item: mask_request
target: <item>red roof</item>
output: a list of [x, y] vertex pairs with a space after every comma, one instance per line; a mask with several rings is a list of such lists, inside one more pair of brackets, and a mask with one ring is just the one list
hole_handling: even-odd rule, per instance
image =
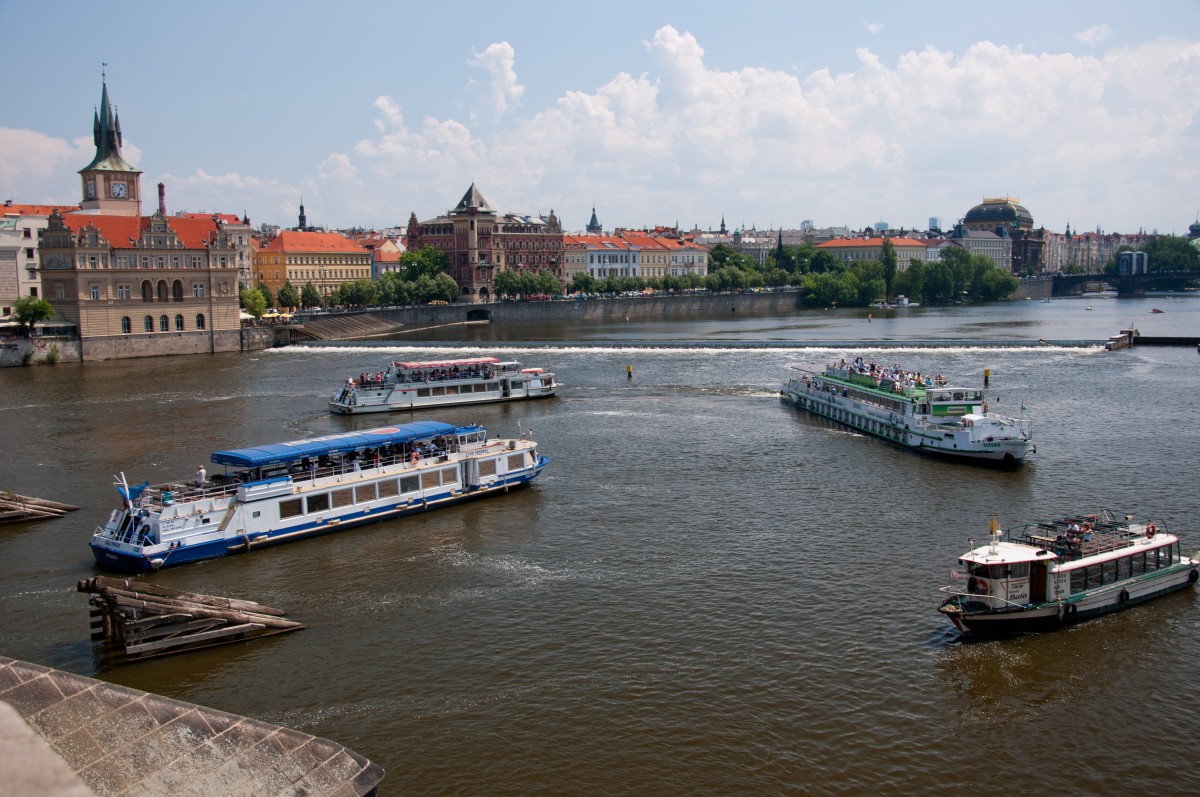
[[67, 213], [79, 210], [79, 205], [66, 205], [68, 206], [48, 205], [5, 204], [0, 211], [0, 215], [17, 215], [48, 216], [56, 210], [61, 213]]
[[[75, 234], [91, 225], [95, 227], [112, 248], [129, 248], [140, 239], [141, 232], [149, 227], [149, 217], [102, 215], [79, 213], [68, 213], [63, 216], [64, 224]], [[167, 224], [187, 249], [200, 249], [206, 246], [212, 233], [217, 230], [217, 224], [210, 215], [197, 218], [167, 217]]]
[[831, 249], [836, 248], [859, 248], [882, 247], [884, 240], [890, 240], [894, 247], [922, 247], [926, 246], [920, 241], [908, 238], [896, 237], [886, 239], [881, 237], [873, 237], [869, 238], [858, 237], [854, 238], [838, 238], [818, 244], [817, 248]]
[[288, 230], [280, 232], [276, 237], [261, 247], [259, 252], [338, 252], [362, 254], [367, 250], [339, 233], [313, 232]]

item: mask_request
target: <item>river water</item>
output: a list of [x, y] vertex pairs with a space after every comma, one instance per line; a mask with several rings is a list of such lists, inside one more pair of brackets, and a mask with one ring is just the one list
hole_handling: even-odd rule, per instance
[[[0, 528], [0, 653], [292, 727], [345, 744], [387, 768], [380, 794], [558, 795], [911, 794], [975, 787], [984, 793], [1191, 794], [1200, 786], [1194, 753], [1200, 733], [1200, 605], [1193, 589], [1055, 634], [965, 644], [935, 609], [950, 566], [996, 515], [1003, 524], [1103, 508], [1156, 515], [1192, 549], [1200, 547], [1195, 462], [1200, 430], [1192, 418], [1200, 359], [1194, 346], [1103, 352], [1101, 342], [1131, 324], [1147, 335], [1200, 335], [1200, 294], [1130, 299], [1106, 297], [895, 311], [804, 311], [787, 317], [736, 317], [595, 326], [459, 327], [426, 333], [421, 340], [295, 347], [258, 353], [0, 369], [0, 407], [7, 453], [0, 467], [0, 488], [81, 505], [64, 520]], [[155, 583], [274, 605], [309, 627], [294, 634], [119, 667], [106, 667], [88, 640], [88, 602], [74, 584], [95, 573], [86, 540], [117, 500], [110, 476], [123, 470], [132, 481], [187, 477], [216, 450], [409, 420], [409, 414], [351, 418], [327, 415], [324, 399], [347, 375], [382, 369], [390, 359], [455, 358], [496, 352], [556, 371], [567, 386], [556, 399], [414, 415], [483, 425], [500, 437], [531, 431], [551, 464], [531, 489], [422, 516], [153, 574]], [[923, 458], [801, 414], [777, 398], [791, 365], [859, 355], [976, 385], [989, 368], [993, 409], [1033, 419], [1038, 452], [1028, 466], [1008, 473]]]

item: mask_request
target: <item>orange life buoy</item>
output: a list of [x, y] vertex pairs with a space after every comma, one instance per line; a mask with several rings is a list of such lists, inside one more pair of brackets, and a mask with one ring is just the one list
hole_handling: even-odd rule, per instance
[[410, 456], [410, 463], [415, 465], [420, 461], [420, 456], [418, 452], [414, 450]]
[[987, 595], [988, 591], [987, 582], [982, 579], [972, 577], [968, 584], [968, 592], [983, 596]]
[[1146, 526], [1145, 536], [1149, 539], [1154, 537], [1156, 533], [1156, 528], [1154, 524], [1150, 524]]

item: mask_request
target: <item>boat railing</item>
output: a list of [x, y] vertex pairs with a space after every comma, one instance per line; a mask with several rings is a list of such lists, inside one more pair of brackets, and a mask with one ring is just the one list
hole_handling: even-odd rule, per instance
[[1030, 604], [1028, 602], [1020, 603], [992, 594], [982, 595], [966, 592], [962, 588], [955, 585], [948, 585], [943, 587], [939, 588], [939, 592], [948, 595], [952, 597], [963, 598], [970, 602], [982, 602], [990, 600], [997, 601], [1007, 605], [1012, 608], [1021, 608]]

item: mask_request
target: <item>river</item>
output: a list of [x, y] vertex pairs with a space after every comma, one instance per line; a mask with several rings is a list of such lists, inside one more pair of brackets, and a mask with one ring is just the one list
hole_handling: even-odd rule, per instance
[[[1157, 516], [1193, 550], [1200, 547], [1195, 463], [1200, 427], [1187, 414], [1196, 394], [1200, 357], [1193, 346], [1104, 352], [1100, 343], [1130, 324], [1150, 336], [1200, 334], [1200, 294], [1132, 298], [1092, 297], [971, 307], [819, 311], [769, 318], [736, 317], [590, 326], [456, 327], [411, 340], [296, 347], [254, 353], [0, 369], [0, 402], [7, 455], [0, 467], [0, 488], [81, 505], [62, 520], [0, 528], [0, 653], [288, 726], [342, 743], [387, 768], [381, 795], [555, 795], [912, 794], [973, 788], [983, 793], [1192, 794], [1198, 787], [1200, 609], [1195, 589], [1054, 634], [965, 644], [935, 609], [950, 567], [996, 516], [1004, 524], [1104, 508]], [[409, 415], [332, 417], [324, 400], [347, 375], [382, 369], [389, 360], [498, 353], [556, 371], [566, 386], [556, 399], [411, 415], [487, 426], [495, 437], [531, 433], [551, 463], [531, 490], [235, 557], [169, 569], [147, 578], [177, 588], [250, 599], [281, 608], [308, 627], [298, 633], [119, 667], [106, 667], [88, 639], [88, 602], [74, 584], [94, 573], [87, 537], [117, 503], [111, 475], [124, 471], [131, 482], [187, 477], [216, 450], [408, 420]], [[976, 385], [990, 369], [992, 409], [1033, 419], [1038, 453], [1019, 471], [996, 471], [921, 457], [802, 414], [777, 399], [790, 365], [859, 355]]]

